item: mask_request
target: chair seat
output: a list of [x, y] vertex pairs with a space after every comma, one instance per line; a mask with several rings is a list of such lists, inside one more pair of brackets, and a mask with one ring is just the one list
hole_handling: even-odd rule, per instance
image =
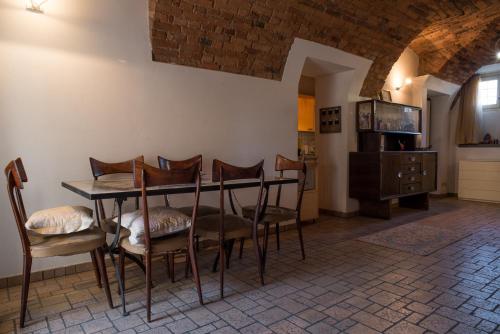
[[[219, 208], [209, 206], [199, 205], [198, 208], [197, 217], [200, 217], [215, 214], [219, 214]], [[190, 217], [192, 216], [193, 206], [185, 206], [187, 207], [176, 208], [176, 211], [177, 210]]]
[[[188, 236], [188, 232], [181, 232], [174, 235], [151, 239], [151, 252], [156, 254], [172, 252], [187, 248]], [[128, 238], [123, 238], [120, 243], [120, 246], [128, 252], [139, 255], [146, 255], [146, 249], [144, 244], [131, 244]]]
[[[289, 220], [296, 219], [297, 215], [296, 211], [292, 209], [280, 207], [272, 206], [267, 206], [265, 215], [261, 223], [263, 222], [272, 223], [276, 223]], [[255, 214], [255, 206], [246, 206], [242, 208], [243, 216], [248, 219], [253, 219]]]
[[36, 257], [66, 256], [89, 252], [99, 247], [105, 246], [105, 233], [98, 228], [92, 228], [90, 229], [69, 234], [61, 235], [49, 236], [30, 233], [29, 237], [31, 245], [31, 256]]
[[[252, 221], [236, 215], [226, 214], [224, 217], [224, 235], [226, 240], [242, 238], [243, 237], [247, 238], [251, 236], [252, 230]], [[217, 240], [219, 239], [219, 234], [220, 214], [214, 214], [201, 217], [196, 221], [196, 234], [204, 239]]]

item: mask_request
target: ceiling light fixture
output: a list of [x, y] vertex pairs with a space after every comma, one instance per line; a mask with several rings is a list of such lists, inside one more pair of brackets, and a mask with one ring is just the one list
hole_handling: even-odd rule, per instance
[[49, 0], [26, 0], [26, 9], [33, 12], [38, 13], [43, 13], [43, 9], [41, 7]]
[[399, 91], [403, 86], [407, 85], [411, 85], [412, 84], [412, 80], [411, 78], [407, 78], [404, 80], [404, 84], [402, 84], [400, 83], [395, 86], [395, 90]]

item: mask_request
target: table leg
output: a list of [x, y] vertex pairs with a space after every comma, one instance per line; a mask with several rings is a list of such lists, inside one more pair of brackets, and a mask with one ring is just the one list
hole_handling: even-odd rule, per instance
[[115, 270], [116, 277], [119, 285], [121, 301], [122, 305], [122, 316], [127, 316], [130, 314], [126, 310], [125, 297], [125, 293], [124, 284], [119, 265], [115, 259], [114, 254], [115, 250], [119, 247], [120, 232], [121, 226], [122, 206], [124, 199], [122, 198], [117, 198], [118, 212], [118, 217], [117, 228], [114, 239], [111, 245], [109, 254], [113, 265]]

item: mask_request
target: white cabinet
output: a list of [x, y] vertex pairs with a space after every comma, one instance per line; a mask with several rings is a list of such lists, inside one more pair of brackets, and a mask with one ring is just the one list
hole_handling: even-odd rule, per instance
[[458, 193], [458, 197], [461, 199], [500, 203], [500, 161], [467, 160], [462, 160], [459, 162]]

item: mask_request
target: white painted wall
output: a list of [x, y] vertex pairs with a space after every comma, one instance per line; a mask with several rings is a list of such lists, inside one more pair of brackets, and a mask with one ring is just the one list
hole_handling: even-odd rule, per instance
[[[60, 187], [62, 180], [86, 179], [90, 177], [89, 156], [108, 161], [119, 161], [143, 154], [148, 162], [155, 163], [157, 153], [177, 160], [201, 153], [204, 157], [204, 170], [210, 170], [211, 160], [216, 157], [236, 164], [249, 165], [264, 157], [267, 175], [273, 175], [275, 154], [279, 153], [296, 158], [297, 89], [302, 67], [307, 56], [341, 62], [354, 70], [350, 93], [357, 96], [371, 62], [319, 44], [298, 40], [292, 46], [281, 82], [160, 63], [151, 62], [146, 2], [134, 0], [83, 0], [75, 1], [51, 0], [45, 5], [45, 15], [34, 14], [23, 9], [23, 0], [0, 0], [0, 165], [19, 156], [23, 158], [30, 179], [23, 193], [28, 212], [64, 204], [92, 204]], [[0, 195], [0, 254], [10, 254], [1, 259], [0, 278], [21, 273], [21, 247], [6, 193], [2, 191]], [[33, 271], [88, 261], [88, 256], [35, 261]], [[284, 202], [294, 206], [296, 194], [295, 187], [291, 185], [285, 193]], [[255, 191], [249, 190], [239, 198], [244, 203], [254, 199]], [[216, 204], [216, 194], [203, 194], [202, 202]], [[342, 155], [347, 155], [348, 150], [345, 146]]]
[[[391, 93], [392, 101], [397, 103], [406, 104], [412, 104], [413, 94], [412, 85], [405, 85], [405, 79], [409, 78], [412, 79], [418, 76], [419, 58], [415, 52], [409, 48], [406, 48], [392, 67], [390, 72], [387, 77], [384, 85], [383, 90], [389, 90]], [[395, 89], [399, 87], [401, 89]]]
[[[294, 60], [307, 58], [323, 64], [324, 72], [318, 72], [316, 77], [315, 94], [317, 109], [326, 107], [342, 106], [342, 133], [320, 134], [317, 127], [317, 147], [319, 180], [318, 185], [320, 202], [319, 208], [345, 213], [357, 210], [357, 201], [349, 198], [348, 191], [348, 152], [356, 150], [355, 109], [355, 102], [359, 100], [361, 87], [371, 65], [371, 61], [348, 53], [319, 44], [301, 41], [296, 43], [292, 46], [285, 70], [284, 81], [289, 82], [299, 81], [304, 62], [295, 64]], [[316, 115], [316, 124], [320, 124], [318, 109]]]

